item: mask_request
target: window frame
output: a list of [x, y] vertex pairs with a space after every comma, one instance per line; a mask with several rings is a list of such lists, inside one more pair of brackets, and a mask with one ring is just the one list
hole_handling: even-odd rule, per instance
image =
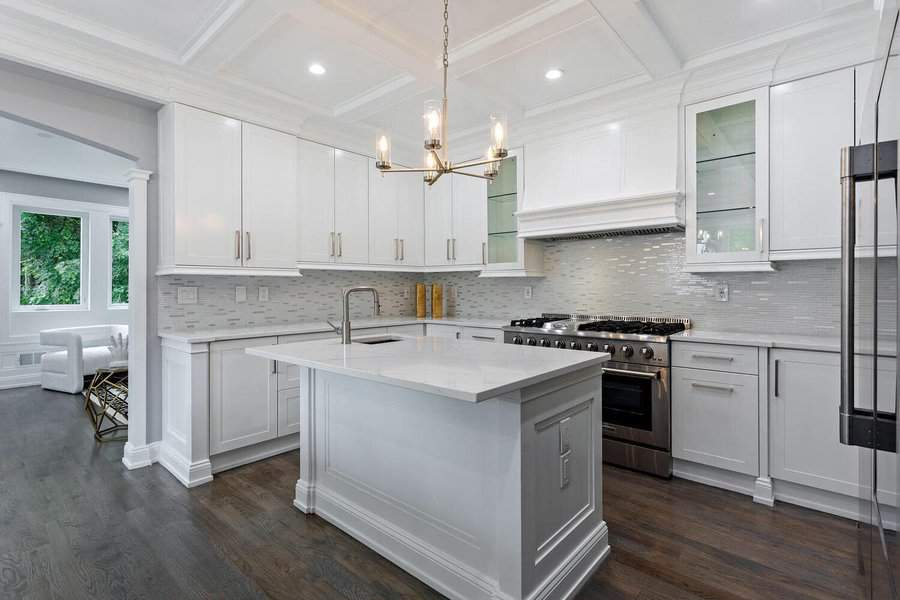
[[130, 222], [128, 216], [109, 214], [108, 217], [107, 229], [109, 242], [108, 249], [107, 274], [107, 308], [111, 310], [120, 310], [129, 308], [130, 296], [130, 288], [129, 291], [129, 302], [123, 303], [114, 303], [112, 298], [113, 282], [113, 250], [112, 229], [114, 221], [123, 222], [129, 225], [129, 242], [128, 246], [129, 252], [129, 278], [130, 276], [130, 259], [131, 255]]
[[[12, 203], [12, 215], [11, 256], [13, 260], [10, 271], [12, 280], [10, 288], [11, 293], [10, 304], [11, 312], [81, 311], [90, 310], [90, 292], [89, 288], [90, 276], [90, 214], [84, 211], [50, 208], [35, 204], [19, 203]], [[23, 212], [28, 213], [80, 218], [80, 265], [79, 304], [33, 305], [21, 305], [21, 216]]]

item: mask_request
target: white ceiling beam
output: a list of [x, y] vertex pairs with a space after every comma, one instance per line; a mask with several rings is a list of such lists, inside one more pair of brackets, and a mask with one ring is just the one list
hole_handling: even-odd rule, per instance
[[180, 53], [180, 63], [184, 65], [189, 63], [206, 47], [215, 39], [217, 35], [235, 19], [246, 6], [247, 0], [222, 0], [214, 12], [183, 47]]
[[641, 0], [589, 0], [598, 14], [604, 19], [621, 41], [654, 79], [660, 78], [680, 71], [682, 67], [682, 60], [667, 37]]

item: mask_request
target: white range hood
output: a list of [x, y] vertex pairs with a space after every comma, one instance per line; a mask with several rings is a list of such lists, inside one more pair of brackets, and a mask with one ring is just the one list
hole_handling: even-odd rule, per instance
[[677, 191], [661, 192], [617, 197], [589, 202], [521, 210], [517, 213], [519, 236], [525, 238], [551, 238], [584, 237], [654, 233], [684, 229], [684, 206], [683, 195]]

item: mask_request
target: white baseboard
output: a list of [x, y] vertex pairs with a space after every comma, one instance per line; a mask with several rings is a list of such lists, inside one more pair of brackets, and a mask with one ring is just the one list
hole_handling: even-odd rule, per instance
[[[298, 495], [293, 504], [305, 512], [314, 498], [315, 513], [449, 598], [460, 600], [513, 600], [513, 597], [501, 590], [496, 580], [430, 545], [408, 531], [401, 529], [332, 491], [317, 486], [314, 490], [298, 481]], [[567, 600], [574, 597], [609, 555], [607, 523], [603, 522], [574, 549], [568, 561], [564, 562], [527, 596], [527, 600]]]
[[775, 502], [775, 496], [773, 483], [771, 478], [767, 477], [760, 477], [755, 480], [755, 487], [753, 495], [754, 502], [770, 507], [773, 507]]
[[315, 495], [316, 493], [315, 486], [310, 484], [301, 478], [297, 482], [295, 488], [295, 498], [292, 504], [305, 514], [311, 514], [315, 513]]
[[122, 461], [125, 466], [130, 470], [147, 467], [157, 462], [159, 458], [161, 442], [154, 442], [141, 446], [133, 446], [130, 442], [126, 442], [124, 448]]
[[191, 488], [208, 483], [213, 480], [212, 470], [212, 466], [209, 460], [197, 461], [192, 463], [185, 460], [180, 456], [170, 451], [163, 445], [159, 454], [158, 462], [186, 487]]
[[15, 375], [11, 375], [0, 377], [0, 390], [5, 389], [12, 389], [24, 387], [36, 386], [40, 385], [40, 372], [33, 373], [29, 373]]
[[753, 496], [756, 488], [756, 477], [728, 471], [719, 468], [677, 459], [673, 459], [673, 475], [676, 477], [743, 494]]
[[269, 458], [280, 454], [298, 449], [300, 445], [299, 433], [259, 443], [255, 445], [227, 452], [210, 457], [213, 474]]

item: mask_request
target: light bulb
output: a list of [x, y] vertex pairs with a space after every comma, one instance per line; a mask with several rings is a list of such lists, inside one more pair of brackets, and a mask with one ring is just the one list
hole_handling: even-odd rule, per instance
[[494, 150], [494, 157], [501, 159], [508, 155], [507, 140], [508, 129], [506, 116], [501, 113], [495, 113], [490, 116], [491, 125], [490, 130], [491, 145]]
[[423, 117], [424, 123], [424, 146], [426, 150], [433, 150], [441, 148], [442, 126], [442, 111], [440, 101], [434, 100], [426, 100], [424, 107]]
[[377, 169], [383, 170], [391, 168], [391, 146], [390, 139], [386, 134], [378, 133], [376, 139], [376, 161], [375, 165]]

